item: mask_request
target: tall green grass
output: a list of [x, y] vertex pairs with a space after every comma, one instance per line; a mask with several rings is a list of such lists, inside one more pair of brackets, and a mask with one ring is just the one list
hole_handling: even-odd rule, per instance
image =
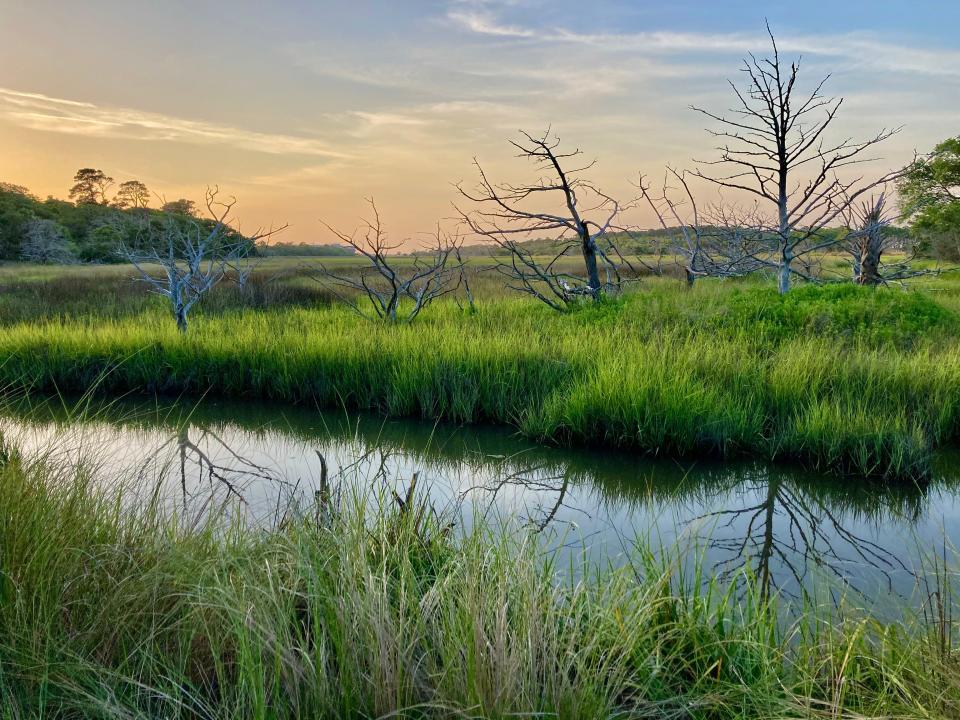
[[960, 346], [957, 314], [925, 293], [837, 286], [801, 288], [785, 297], [753, 284], [699, 283], [693, 291], [659, 280], [624, 298], [560, 315], [525, 299], [496, 299], [479, 303], [476, 312], [465, 312], [452, 302], [439, 302], [413, 324], [388, 325], [358, 318], [342, 307], [271, 306], [249, 309], [211, 304], [196, 316], [186, 337], [180, 337], [161, 306], [152, 303], [133, 314], [89, 314], [8, 324], [0, 333], [0, 383], [66, 392], [85, 391], [95, 384], [101, 391], [252, 397], [378, 411], [392, 415], [509, 424], [540, 440], [621, 446], [661, 455], [745, 455], [798, 460], [817, 469], [890, 477], [915, 477], [927, 473], [933, 448], [956, 441], [960, 424]]
[[638, 546], [625, 567], [561, 566], [537, 535], [503, 526], [474, 528], [464, 535], [419, 504], [367, 503], [353, 498], [296, 513], [272, 531], [214, 522], [196, 530], [150, 503], [122, 511], [120, 495], [136, 488], [98, 483], [81, 469], [23, 460], [8, 451], [0, 468], [0, 684], [5, 717], [131, 718], [476, 717], [536, 716], [574, 718], [952, 717], [960, 713], [960, 669], [945, 612], [931, 618], [906, 612], [903, 624], [886, 625], [857, 610], [807, 606], [786, 623], [775, 598], [766, 599], [749, 576], [739, 579], [743, 595]]

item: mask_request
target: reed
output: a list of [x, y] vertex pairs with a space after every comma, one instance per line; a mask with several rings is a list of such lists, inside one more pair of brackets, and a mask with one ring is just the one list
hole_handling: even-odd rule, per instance
[[[960, 673], [947, 615], [904, 611], [902, 622], [888, 625], [849, 604], [795, 607], [788, 617], [775, 596], [767, 598], [748, 574], [735, 579], [737, 591], [638, 543], [624, 567], [590, 566], [584, 559], [563, 567], [542, 536], [503, 524], [460, 531], [410, 496], [403, 507], [387, 498], [342, 497], [335, 503], [290, 513], [280, 526], [259, 529], [213, 518], [200, 528], [150, 502], [132, 508], [126, 499], [139, 491], [118, 478], [109, 484], [84, 468], [21, 458], [11, 449], [0, 467], [0, 685], [5, 717], [164, 718], [432, 717], [503, 717], [534, 714], [569, 718], [648, 717], [951, 717], [960, 712]], [[936, 582], [950, 583], [944, 566]]]
[[451, 300], [437, 303], [412, 324], [387, 324], [361, 319], [342, 307], [321, 303], [305, 308], [302, 294], [251, 308], [214, 297], [197, 315], [190, 333], [180, 338], [161, 305], [149, 302], [128, 312], [126, 301], [57, 318], [39, 316], [6, 324], [0, 333], [0, 383], [64, 392], [145, 393], [267, 399], [454, 421], [507, 424], [543, 441], [620, 446], [656, 455], [752, 456], [797, 460], [815, 469], [909, 479], [928, 473], [932, 449], [955, 442], [960, 428], [960, 327], [951, 296], [929, 292], [835, 286], [799, 288], [785, 297], [755, 283], [701, 283], [690, 292], [671, 280], [647, 280], [638, 292], [562, 315], [524, 299], [494, 296], [468, 312]]

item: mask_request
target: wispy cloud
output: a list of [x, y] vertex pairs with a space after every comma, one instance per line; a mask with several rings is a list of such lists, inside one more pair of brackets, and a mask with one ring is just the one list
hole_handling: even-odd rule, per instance
[[473, 10], [452, 10], [447, 14], [450, 19], [476, 33], [502, 37], [525, 38], [537, 38], [544, 39], [536, 30], [498, 22], [492, 13]]
[[198, 144], [225, 145], [244, 150], [279, 155], [345, 157], [343, 153], [318, 139], [284, 134], [263, 133], [230, 126], [126, 108], [98, 106], [92, 103], [52, 97], [43, 94], [0, 88], [0, 118], [19, 126], [40, 131], [109, 138], [180, 142]]
[[414, 126], [426, 124], [426, 119], [407, 114], [395, 112], [379, 112], [355, 111], [350, 114], [366, 123], [369, 126], [375, 127], [392, 126]]
[[380, 88], [401, 89], [419, 88], [424, 81], [414, 69], [407, 65], [390, 64], [385, 62], [374, 63], [355, 60], [345, 61], [336, 57], [334, 53], [324, 46], [312, 43], [290, 44], [283, 49], [284, 54], [298, 67], [303, 68], [319, 76]]
[[438, 102], [408, 105], [376, 112], [354, 111], [342, 114], [336, 118], [341, 125], [348, 124], [353, 126], [348, 134], [370, 141], [365, 149], [377, 148], [375, 154], [382, 154], [383, 148], [375, 145], [379, 141], [408, 145], [417, 140], [436, 144], [447, 142], [472, 128], [480, 127], [500, 127], [505, 123], [512, 127], [528, 114], [525, 109], [516, 105], [492, 101], [452, 99]]
[[[770, 41], [765, 35], [754, 33], [707, 33], [660, 31], [630, 33], [586, 32], [551, 26], [528, 26], [505, 21], [496, 7], [488, 3], [455, 2], [449, 7], [446, 17], [453, 24], [474, 34], [504, 39], [511, 38], [519, 42], [581, 45], [609, 51], [629, 51], [645, 54], [668, 53], [743, 53], [766, 50]], [[928, 49], [895, 44], [865, 33], [848, 33], [828, 35], [786, 35], [777, 38], [779, 48], [785, 52], [846, 58], [854, 64], [891, 72], [906, 72], [940, 76], [960, 76], [960, 52], [952, 49]]]

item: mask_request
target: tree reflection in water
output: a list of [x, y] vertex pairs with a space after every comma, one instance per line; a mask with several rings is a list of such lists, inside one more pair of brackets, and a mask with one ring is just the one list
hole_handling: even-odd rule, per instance
[[[329, 510], [347, 486], [398, 504], [408, 497], [410, 484], [443, 511], [461, 510], [476, 519], [501, 511], [521, 516], [537, 531], [583, 523], [592, 535], [629, 543], [631, 530], [647, 531], [668, 546], [673, 538], [691, 554], [704, 547], [709, 553], [709, 568], [727, 580], [744, 571], [754, 574], [767, 594], [791, 586], [791, 594], [802, 594], [811, 574], [821, 573], [852, 587], [870, 573], [891, 588], [895, 575], [911, 570], [907, 549], [885, 534], [890, 528], [907, 533], [928, 515], [930, 486], [885, 484], [853, 478], [831, 478], [763, 464], [653, 462], [630, 454], [539, 447], [501, 430], [480, 427], [445, 428], [431, 424], [387, 421], [369, 416], [328, 416], [313, 410], [241, 404], [217, 404], [190, 409], [186, 417], [155, 407], [96, 416], [98, 442], [112, 432], [120, 446], [134, 436], [151, 449], [140, 475], [164, 476], [167, 492], [178, 486], [177, 505], [197, 518], [235, 503], [247, 518], [274, 525], [282, 523], [292, 508], [318, 506]], [[58, 416], [54, 405], [39, 413], [36, 405], [18, 417], [7, 414], [1, 423], [18, 422], [48, 428], [47, 435], [55, 435], [75, 419]], [[940, 479], [935, 484], [949, 491], [949, 483]]]
[[579, 498], [571, 497], [572, 485], [578, 489], [588, 485], [598, 487], [607, 502], [654, 508], [672, 506], [680, 509], [674, 515], [683, 527], [676, 528], [691, 548], [702, 546], [712, 551], [711, 569], [720, 579], [729, 581], [746, 571], [756, 578], [765, 596], [794, 582], [799, 593], [806, 587], [812, 572], [826, 573], [842, 585], [860, 591], [855, 581], [867, 567], [884, 580], [888, 590], [893, 590], [894, 572], [912, 573], [901, 553], [903, 547], [888, 548], [870, 537], [870, 531], [890, 522], [910, 528], [923, 514], [928, 487], [916, 484], [887, 484], [865, 479], [820, 477], [799, 471], [756, 464], [715, 465], [705, 464], [693, 470], [666, 466], [632, 480], [569, 463], [562, 467], [539, 465], [509, 472], [481, 489], [494, 494], [518, 485], [533, 490], [541, 497], [538, 516], [530, 515], [530, 523], [539, 531], [557, 520], [561, 508], [576, 507]]
[[775, 570], [789, 575], [803, 589], [811, 570], [825, 571], [847, 585], [851, 568], [858, 565], [872, 568], [884, 578], [889, 590], [893, 589], [893, 571], [911, 572], [900, 556], [851, 527], [863, 520], [882, 520], [884, 515], [893, 515], [909, 525], [921, 515], [924, 489], [918, 486], [887, 486], [852, 478], [818, 484], [804, 480], [802, 475], [769, 468], [756, 468], [722, 494], [717, 490], [718, 500], [728, 504], [735, 498], [759, 498], [758, 502], [709, 511], [694, 520], [713, 518], [726, 529], [741, 524], [739, 537], [709, 538], [709, 545], [726, 556], [714, 566], [720, 577], [728, 578], [747, 568], [758, 580], [763, 594], [768, 595], [773, 587], [782, 587]]

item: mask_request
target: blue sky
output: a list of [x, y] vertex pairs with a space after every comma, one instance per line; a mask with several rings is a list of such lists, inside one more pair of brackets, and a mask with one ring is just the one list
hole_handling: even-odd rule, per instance
[[763, 18], [769, 19], [785, 56], [803, 56], [803, 77], [809, 84], [832, 72], [829, 92], [846, 97], [837, 132], [859, 136], [902, 124], [905, 129], [885, 146], [875, 170], [903, 164], [913, 152], [960, 132], [960, 3], [806, 2], [547, 2], [543, 0], [433, 0], [429, 2], [124, 2], [67, 2], [0, 0], [0, 179], [25, 184], [44, 194], [63, 195], [77, 166], [101, 166], [120, 180], [136, 176], [169, 196], [200, 196], [206, 183], [217, 183], [237, 195], [247, 224], [292, 223], [287, 239], [324, 241], [317, 218], [349, 226], [372, 193], [397, 234], [412, 236], [450, 213], [451, 182], [471, 178], [473, 156], [509, 179], [520, 173], [505, 142], [519, 128], [539, 130], [550, 123], [563, 139], [599, 160], [594, 178], [610, 192], [626, 194], [639, 172], [658, 174], [667, 162], [685, 168], [712, 150], [703, 119], [688, 109], [691, 103], [722, 111], [730, 103], [726, 79], [734, 79], [746, 51], [767, 52]]

